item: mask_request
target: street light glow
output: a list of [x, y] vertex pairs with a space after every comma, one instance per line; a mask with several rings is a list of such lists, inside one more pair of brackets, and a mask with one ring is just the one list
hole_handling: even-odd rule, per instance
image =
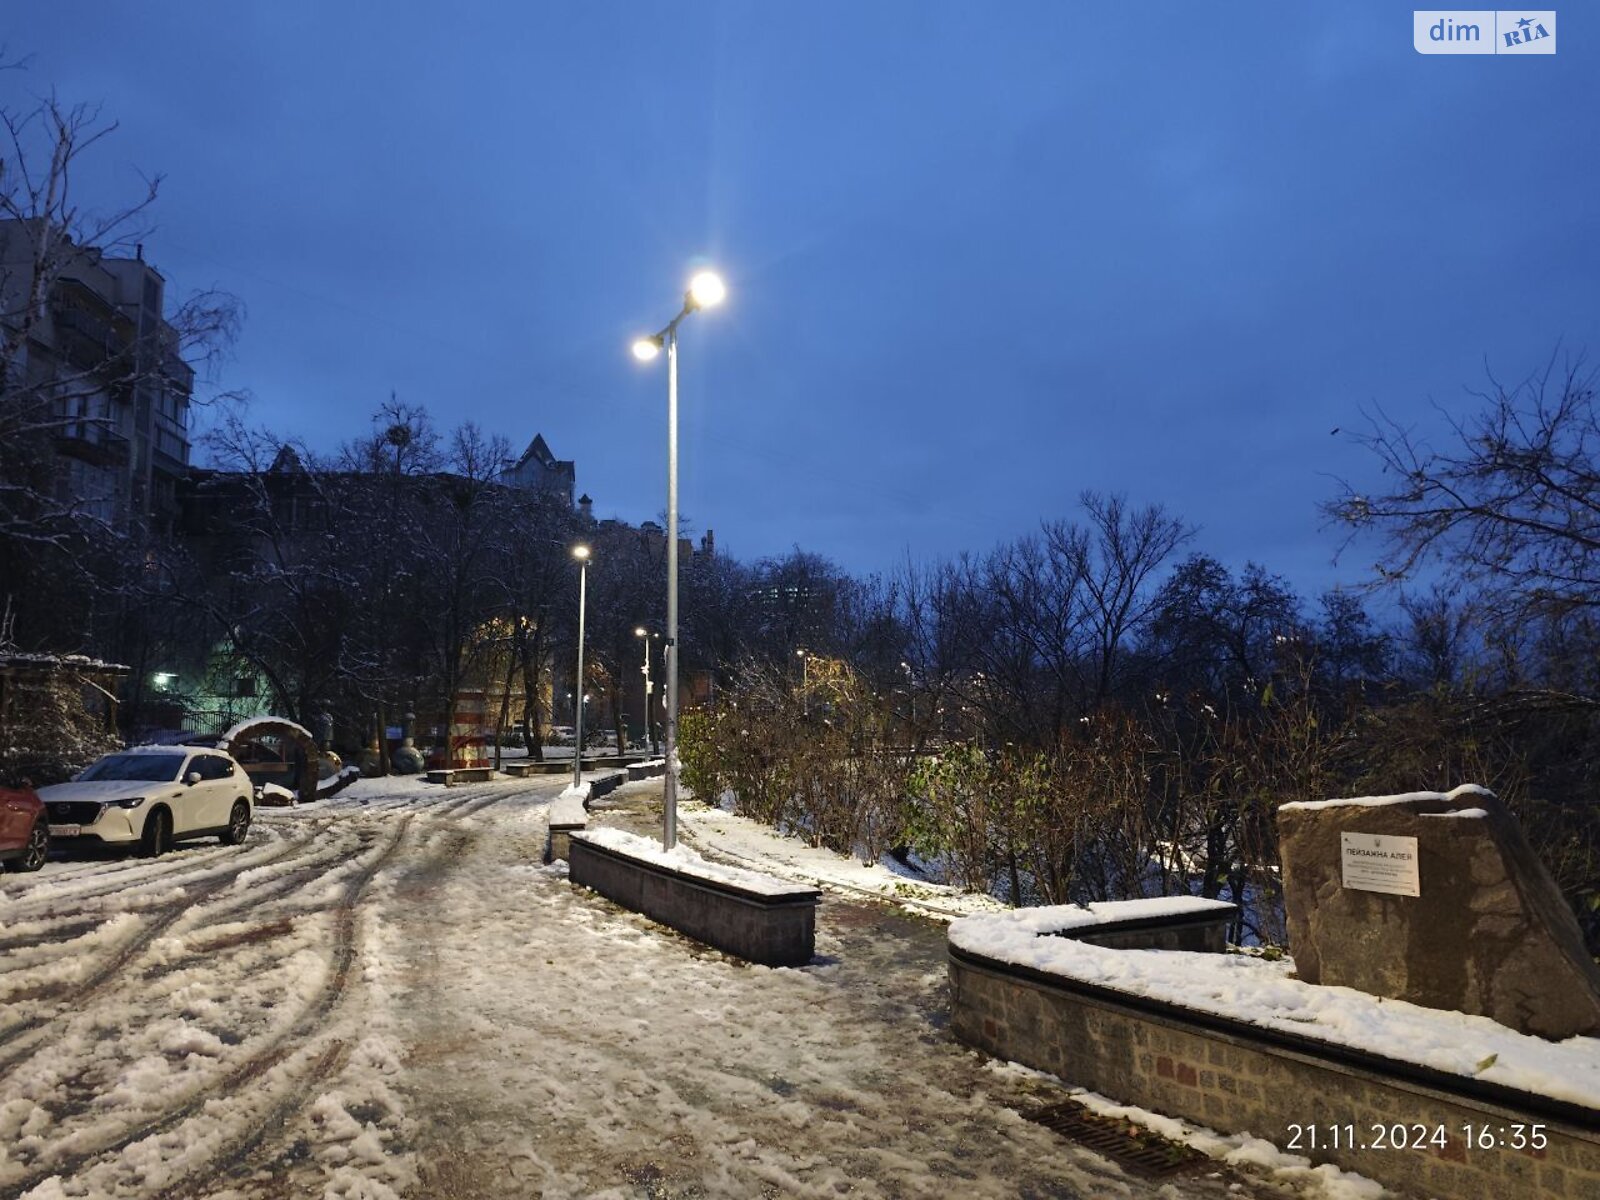
[[[667, 587], [666, 626], [663, 650], [666, 675], [665, 700], [665, 749], [666, 769], [663, 791], [662, 849], [672, 851], [677, 841], [677, 802], [680, 767], [677, 750], [679, 696], [678, 545], [678, 327], [692, 312], [719, 304], [726, 298], [726, 286], [716, 273], [703, 270], [691, 278], [681, 311], [654, 337], [636, 340], [632, 347], [635, 357], [645, 362], [665, 348], [667, 361], [667, 452], [666, 565]], [[649, 643], [646, 639], [646, 667]]]
[[573, 547], [572, 552], [573, 558], [580, 561], [587, 560], [590, 556], [591, 551], [588, 545], [580, 544]]
[[642, 638], [647, 636], [647, 630], [642, 627], [637, 627], [634, 631], [635, 635]]
[[709, 308], [720, 304], [726, 296], [726, 287], [720, 276], [711, 271], [702, 271], [694, 276], [689, 285], [689, 296], [697, 308]]

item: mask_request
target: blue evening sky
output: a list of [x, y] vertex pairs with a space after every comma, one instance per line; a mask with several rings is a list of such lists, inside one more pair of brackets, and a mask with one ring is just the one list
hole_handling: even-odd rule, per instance
[[1364, 554], [1331, 563], [1339, 538], [1317, 514], [1338, 476], [1371, 480], [1370, 459], [1342, 434], [1373, 404], [1426, 430], [1473, 406], [1464, 388], [1537, 369], [1558, 345], [1600, 357], [1600, 26], [1590, 5], [1561, 9], [1556, 57], [1421, 57], [1412, 50], [1412, 10], [1390, 3], [827, 3], [111, 4], [64, 0], [14, 11], [3, 40], [31, 66], [0, 76], [0, 99], [13, 107], [40, 90], [100, 102], [122, 128], [79, 180], [82, 195], [107, 205], [136, 188], [138, 168], [167, 176], [146, 254], [181, 291], [215, 284], [244, 298], [249, 319], [218, 384], [252, 392], [254, 420], [328, 448], [361, 430], [391, 389], [448, 425], [469, 418], [522, 446], [541, 431], [603, 514], [649, 520], [664, 507], [665, 368], [635, 365], [627, 343], [670, 317], [697, 262], [719, 264], [732, 290], [726, 308], [692, 318], [683, 336], [682, 505], [692, 526], [748, 560], [802, 545], [861, 572], [990, 546], [1073, 510], [1084, 487], [1160, 502], [1203, 528], [1196, 545], [1237, 566], [1252, 557], [1308, 591], [1363, 577]]

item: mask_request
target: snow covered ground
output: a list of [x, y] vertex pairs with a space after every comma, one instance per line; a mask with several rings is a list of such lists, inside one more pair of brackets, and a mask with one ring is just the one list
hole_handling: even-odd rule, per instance
[[[185, 846], [160, 860], [51, 861], [38, 876], [0, 876], [0, 1196], [261, 1199], [272, 1197], [854, 1196], [1335, 1197], [1326, 1180], [1228, 1168], [1173, 1184], [1143, 1182], [1020, 1115], [1062, 1092], [1057, 1082], [993, 1064], [948, 1036], [942, 925], [917, 912], [952, 916], [986, 904], [782, 840], [714, 810], [684, 806], [683, 838], [710, 858], [825, 884], [816, 962], [797, 971], [751, 967], [687, 941], [566, 882], [563, 865], [540, 866], [550, 803], [567, 781], [559, 777], [443, 789], [412, 778], [359, 782], [329, 802], [261, 812], [245, 847]], [[648, 832], [661, 783], [628, 786], [597, 806], [597, 822]]]

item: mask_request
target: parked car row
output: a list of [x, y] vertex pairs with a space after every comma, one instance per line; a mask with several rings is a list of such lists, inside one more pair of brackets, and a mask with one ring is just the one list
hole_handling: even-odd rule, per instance
[[230, 846], [244, 842], [253, 817], [253, 785], [242, 767], [228, 754], [212, 748], [182, 745], [137, 747], [103, 756], [70, 782], [37, 789], [0, 790], [0, 857], [9, 869], [39, 870], [52, 846], [91, 845], [135, 847], [148, 856], [159, 856], [177, 842], [214, 835]]

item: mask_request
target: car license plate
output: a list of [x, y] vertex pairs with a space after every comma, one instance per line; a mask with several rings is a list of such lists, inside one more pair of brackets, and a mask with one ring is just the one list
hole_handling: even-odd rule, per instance
[[81, 835], [82, 829], [80, 824], [51, 824], [49, 828], [52, 837], [75, 837]]

